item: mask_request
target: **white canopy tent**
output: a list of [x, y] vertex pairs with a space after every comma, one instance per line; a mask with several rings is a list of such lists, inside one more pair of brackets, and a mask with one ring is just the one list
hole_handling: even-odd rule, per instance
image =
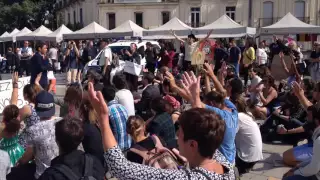
[[225, 15], [223, 15], [218, 19], [210, 24], [209, 24], [205, 26], [193, 29], [193, 33], [198, 37], [202, 38], [207, 36], [207, 33], [211, 30], [213, 31], [212, 32], [210, 36], [212, 38], [221, 38], [234, 37], [253, 36], [256, 34], [256, 28], [247, 27], [243, 26], [232, 20], [229, 16]]
[[14, 36], [21, 31], [15, 28], [8, 36], [1, 38], [0, 39], [1, 41], [5, 42], [9, 41], [13, 41], [13, 36]]
[[78, 39], [92, 39], [99, 38], [99, 36], [100, 34], [108, 32], [109, 31], [97, 23], [96, 22], [92, 22], [92, 23], [81, 29], [72, 33], [68, 34], [63, 34], [63, 39], [73, 39], [71, 40]]
[[48, 35], [49, 34], [53, 32], [44, 26], [42, 24], [39, 28], [32, 32], [24, 35], [20, 35], [16, 37], [16, 40], [20, 41], [27, 40], [44, 40], [43, 37]]
[[143, 31], [145, 31], [145, 29], [136, 24], [130, 20], [125, 21], [125, 22], [118, 26], [114, 29], [107, 31], [109, 32], [103, 33], [101, 34], [101, 38], [114, 37], [122, 37], [126, 36], [137, 37], [142, 37]]
[[20, 32], [12, 36], [12, 41], [15, 42], [16, 42], [16, 38], [20, 36], [23, 36], [32, 32], [31, 30], [30, 30], [26, 27], [24, 27]]
[[192, 32], [192, 28], [181, 21], [176, 17], [175, 17], [163, 25], [159, 27], [152, 29], [143, 31], [143, 39], [174, 39], [174, 37], [170, 34], [170, 30], [174, 30], [176, 35], [179, 37], [186, 37]]
[[263, 27], [261, 28], [260, 33], [262, 35], [282, 34], [297, 34], [301, 33], [312, 34], [319, 34], [320, 32], [320, 26], [313, 25], [305, 23], [301, 21], [294, 16], [289, 12], [289, 13], [284, 16], [284, 17], [274, 24], [269, 26]]
[[3, 33], [0, 37], [0, 38], [5, 37], [9, 35], [9, 33], [7, 31]]
[[63, 34], [69, 34], [73, 32], [74, 31], [72, 31], [64, 25], [61, 25], [58, 29], [51, 33], [46, 36], [43, 37], [43, 40], [55, 42], [61, 42], [63, 39]]

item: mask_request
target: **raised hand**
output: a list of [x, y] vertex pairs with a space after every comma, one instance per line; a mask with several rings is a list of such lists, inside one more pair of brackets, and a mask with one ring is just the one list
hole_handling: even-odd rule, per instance
[[177, 86], [175, 80], [174, 76], [168, 71], [166, 71], [165, 74], [164, 78], [168, 80], [170, 82], [170, 86], [173, 87]]
[[200, 76], [197, 78], [192, 71], [190, 74], [190, 76], [186, 71], [183, 75], [183, 82], [182, 84], [184, 89], [187, 93], [190, 97], [191, 96], [193, 100], [194, 100], [199, 97], [200, 97], [200, 82], [201, 76]]
[[14, 72], [12, 75], [12, 84], [17, 84], [19, 79], [18, 72]]
[[302, 88], [297, 82], [293, 82], [292, 87], [293, 85], [293, 90], [294, 94], [298, 97], [300, 97], [304, 95], [304, 90]]
[[92, 106], [95, 110], [99, 116], [100, 122], [100, 124], [107, 123], [103, 121], [109, 121], [109, 111], [106, 103], [101, 92], [99, 90], [98, 92], [94, 91], [94, 88], [92, 83], [90, 81], [88, 84], [88, 89], [89, 99], [92, 105]]
[[214, 67], [214, 65], [211, 65], [207, 63], [204, 64], [204, 69], [207, 75], [211, 77], [214, 76], [214, 71], [213, 73]]

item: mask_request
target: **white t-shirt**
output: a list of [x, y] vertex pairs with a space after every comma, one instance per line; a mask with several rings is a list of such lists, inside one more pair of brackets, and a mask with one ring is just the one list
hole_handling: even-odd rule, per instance
[[260, 48], [258, 48], [256, 53], [257, 59], [257, 63], [258, 61], [259, 65], [266, 64], [267, 62], [268, 57], [266, 51], [264, 49]]
[[195, 51], [197, 46], [198, 46], [199, 43], [197, 42], [195, 42], [190, 45], [189, 46], [188, 42], [186, 42], [184, 43], [185, 47], [185, 61], [190, 61], [192, 60], [192, 56]]
[[115, 100], [117, 100], [119, 104], [123, 105], [127, 110], [128, 114], [128, 116], [135, 115], [134, 99], [132, 94], [131, 91], [130, 91], [126, 89], [122, 89], [122, 90], [117, 91], [115, 96]]
[[242, 160], [246, 162], [255, 162], [259, 161], [263, 159], [262, 146], [262, 139], [259, 127], [252, 117], [244, 113], [238, 113], [238, 117], [239, 121], [237, 132], [235, 140], [237, 152], [238, 157]]
[[106, 65], [105, 64], [106, 58], [110, 59], [109, 60], [107, 65], [111, 65], [112, 57], [112, 52], [110, 48], [109, 47], [105, 47], [102, 51], [103, 51], [101, 54], [99, 61], [99, 65], [102, 66]]
[[[262, 106], [263, 104], [260, 99], [260, 95], [259, 97], [255, 92], [251, 92], [250, 95], [250, 99], [251, 103], [253, 103], [259, 106]], [[262, 80], [257, 74], [252, 80], [251, 78], [251, 85], [249, 86], [253, 87], [256, 87]], [[260, 85], [262, 86], [264, 85]], [[262, 88], [264, 87], [260, 87]]]

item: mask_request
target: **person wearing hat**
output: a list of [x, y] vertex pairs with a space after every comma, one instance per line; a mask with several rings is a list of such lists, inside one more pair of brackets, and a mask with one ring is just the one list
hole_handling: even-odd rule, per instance
[[[37, 114], [40, 118], [40, 122], [26, 129], [28, 135], [27, 140], [28, 146], [22, 158], [18, 162], [18, 166], [12, 168], [11, 173], [7, 175], [7, 180], [22, 179], [35, 179], [39, 178], [44, 171], [49, 167], [52, 159], [59, 155], [59, 149], [55, 141], [55, 123], [62, 119], [55, 117], [55, 108], [54, 99], [53, 95], [48, 92], [43, 90], [36, 97], [35, 109]], [[29, 163], [33, 158], [35, 163]]]
[[189, 34], [186, 42], [185, 40], [184, 40], [177, 36], [173, 30], [171, 30], [170, 33], [178, 40], [183, 43], [184, 43], [185, 51], [185, 56], [184, 60], [183, 65], [184, 70], [190, 70], [192, 58], [193, 55], [197, 49], [200, 43], [201, 43], [208, 39], [212, 32], [212, 30], [210, 30], [205, 38], [198, 41], [194, 34]]

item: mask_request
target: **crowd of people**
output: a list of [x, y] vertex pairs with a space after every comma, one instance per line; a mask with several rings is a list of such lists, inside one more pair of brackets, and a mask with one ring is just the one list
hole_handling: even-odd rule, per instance
[[[284, 164], [294, 167], [284, 175], [283, 180], [320, 179], [319, 147], [320, 136], [320, 111], [318, 103], [320, 98], [319, 70], [314, 70], [320, 63], [319, 44], [315, 43], [315, 49], [311, 55], [311, 69], [307, 70], [300, 67], [303, 57], [294, 41], [287, 43], [277, 38], [269, 47], [262, 41], [256, 47], [251, 38], [247, 39], [243, 47], [238, 47], [234, 39], [230, 39], [228, 51], [222, 41], [217, 41], [214, 50], [214, 59], [201, 65], [191, 65], [192, 54], [201, 42], [206, 41], [210, 35], [198, 41], [193, 34], [189, 35], [187, 40], [180, 39], [170, 32], [181, 41], [181, 52], [185, 53], [181, 63], [177, 60], [172, 42], [160, 41], [161, 51], [155, 50], [149, 42], [144, 52], [138, 52], [133, 43], [128, 51], [122, 52], [126, 60], [137, 62], [144, 56], [147, 61], [140, 85], [137, 76], [121, 72], [110, 78], [111, 69], [117, 65], [115, 56], [108, 47], [109, 40], [100, 40], [100, 48], [103, 52], [99, 59], [102, 72], [88, 70], [87, 83], [82, 83], [81, 71], [85, 63], [93, 57], [96, 52], [90, 40], [84, 48], [71, 40], [63, 54], [68, 61], [68, 84], [64, 98], [54, 96], [54, 83], [48, 74], [57, 70], [54, 65], [57, 61], [59, 52], [54, 46], [47, 51], [47, 45], [43, 43], [37, 44], [37, 52], [33, 55], [26, 42], [22, 54], [18, 71], [13, 71], [11, 104], [5, 107], [2, 114], [4, 127], [0, 134], [0, 179], [14, 180], [19, 179], [79, 179], [83, 178], [100, 180], [110, 178], [105, 174], [118, 179], [205, 179], [235, 179], [251, 170], [257, 162], [263, 160], [263, 142], [281, 141], [295, 146], [283, 154]], [[18, 94], [18, 79], [28, 67], [30, 67], [31, 82], [23, 88], [23, 97], [29, 103], [21, 108], [17, 108]], [[287, 76], [285, 81], [278, 82], [271, 72], [276, 56]], [[312, 79], [304, 77], [305, 72], [311, 70]], [[309, 140], [307, 144], [297, 146], [298, 142], [305, 139]], [[29, 59], [32, 66], [24, 64], [22, 58]], [[56, 116], [56, 106], [60, 106], [60, 116]], [[258, 124], [256, 120], [264, 120], [264, 124]], [[12, 54], [12, 48], [7, 52]]]

